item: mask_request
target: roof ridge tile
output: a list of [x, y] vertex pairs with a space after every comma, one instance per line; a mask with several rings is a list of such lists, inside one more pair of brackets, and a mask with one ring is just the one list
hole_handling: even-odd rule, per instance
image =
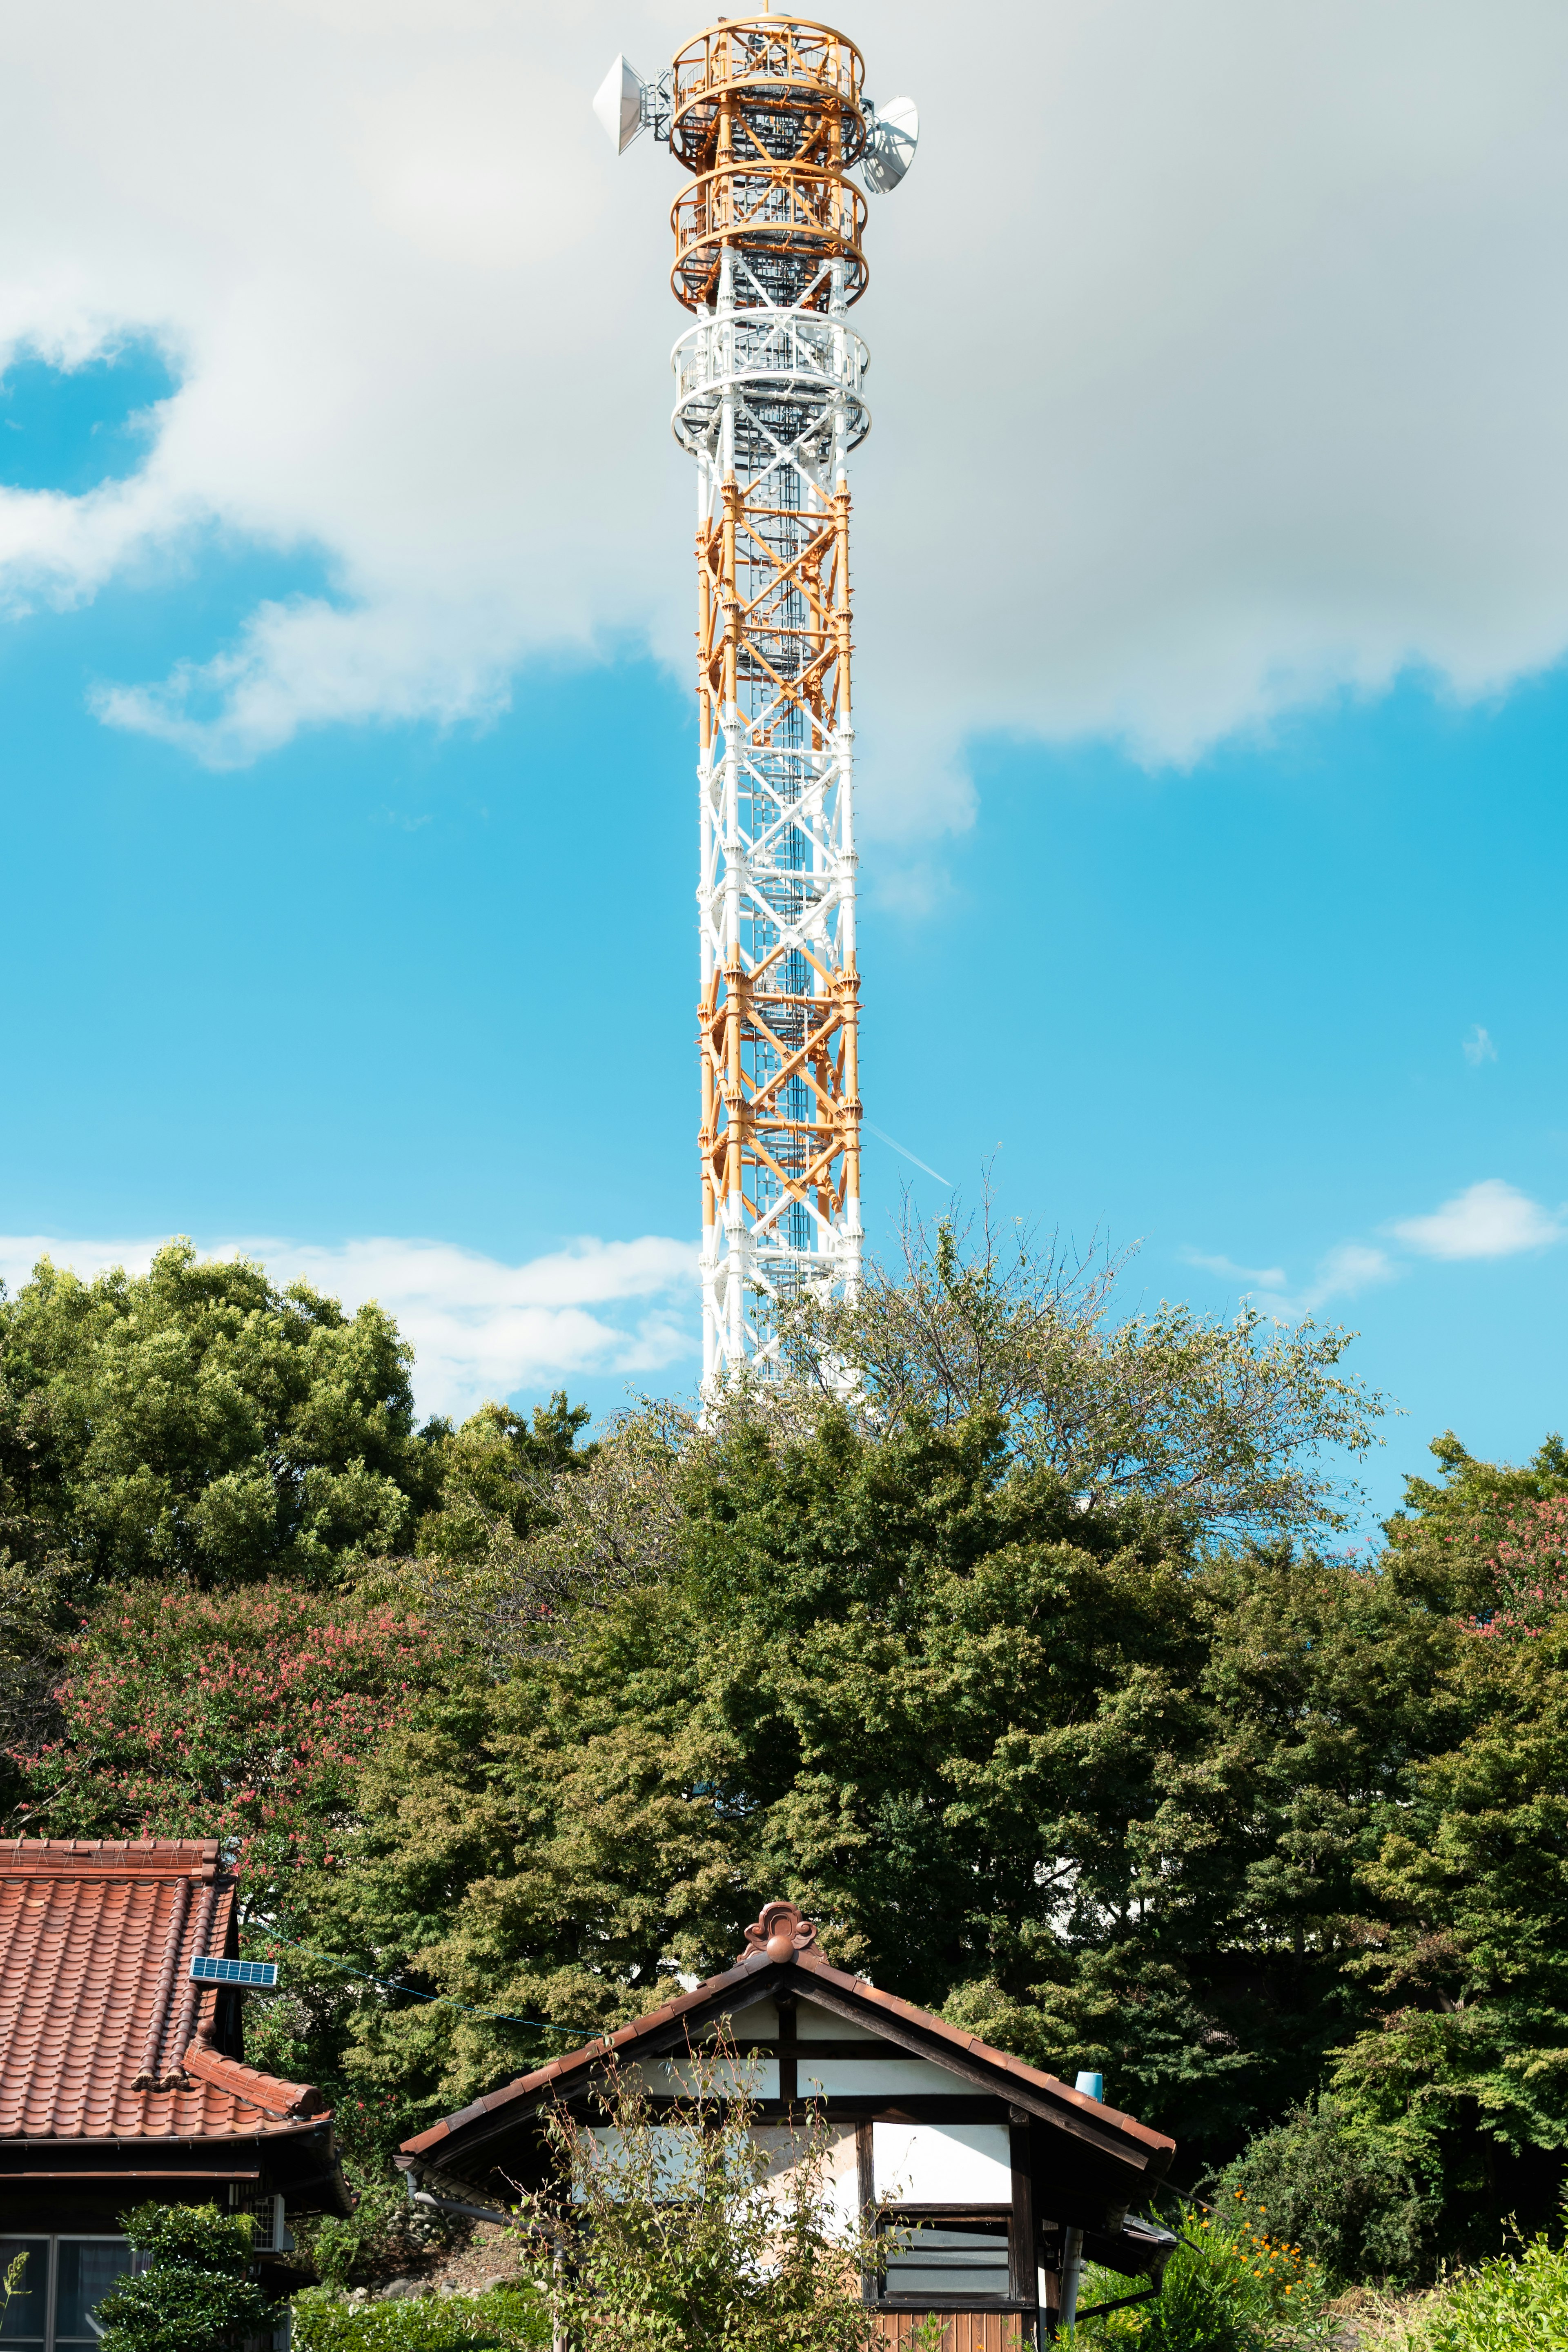
[[317, 2116], [326, 2112], [326, 2103], [315, 2086], [286, 2082], [216, 2051], [199, 2035], [187, 2047], [182, 2063], [184, 2074], [228, 2091], [268, 2113], [296, 2116]]

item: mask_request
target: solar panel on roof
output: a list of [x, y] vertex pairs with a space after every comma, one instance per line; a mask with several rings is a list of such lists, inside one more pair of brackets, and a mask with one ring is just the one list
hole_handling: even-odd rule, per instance
[[195, 1957], [190, 1962], [190, 1978], [195, 1982], [242, 1985], [264, 1989], [275, 1988], [277, 1981], [277, 1964], [209, 1957]]

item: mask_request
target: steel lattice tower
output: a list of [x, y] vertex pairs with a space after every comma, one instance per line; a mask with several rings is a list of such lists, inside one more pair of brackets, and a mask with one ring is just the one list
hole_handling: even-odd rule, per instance
[[903, 100], [877, 113], [865, 97], [862, 56], [842, 34], [812, 22], [769, 15], [720, 23], [684, 47], [653, 89], [618, 60], [595, 104], [621, 146], [650, 126], [693, 177], [675, 203], [673, 290], [697, 321], [676, 343], [674, 433], [697, 463], [700, 1155], [705, 1381], [778, 1366], [780, 1307], [802, 1292], [854, 1297], [861, 1257], [848, 459], [871, 423], [863, 393], [868, 353], [847, 316], [866, 289], [865, 194], [847, 175], [854, 166], [879, 190], [895, 185], [914, 150], [914, 108]]

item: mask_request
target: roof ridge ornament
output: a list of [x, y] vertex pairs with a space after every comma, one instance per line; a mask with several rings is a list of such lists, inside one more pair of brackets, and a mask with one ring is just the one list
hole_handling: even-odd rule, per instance
[[745, 1929], [745, 1949], [738, 1956], [741, 1960], [761, 1956], [776, 1962], [788, 1962], [816, 1943], [816, 1923], [805, 1919], [795, 1903], [781, 1899], [763, 1906], [757, 1921]]

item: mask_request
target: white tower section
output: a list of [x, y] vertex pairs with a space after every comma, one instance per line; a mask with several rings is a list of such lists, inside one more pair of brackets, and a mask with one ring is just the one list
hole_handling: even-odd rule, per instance
[[[775, 1360], [777, 1305], [805, 1287], [852, 1297], [860, 1273], [853, 740], [849, 694], [848, 456], [870, 426], [863, 389], [868, 354], [845, 318], [845, 262], [827, 262], [795, 303], [776, 304], [742, 257], [725, 251], [712, 310], [676, 345], [676, 434], [698, 461], [698, 547], [721, 558], [703, 566], [699, 645], [717, 666], [699, 758], [699, 921], [701, 989], [704, 1369], [707, 1381]], [[726, 539], [733, 538], [733, 608], [724, 611]], [[736, 657], [724, 661], [726, 617]]]

